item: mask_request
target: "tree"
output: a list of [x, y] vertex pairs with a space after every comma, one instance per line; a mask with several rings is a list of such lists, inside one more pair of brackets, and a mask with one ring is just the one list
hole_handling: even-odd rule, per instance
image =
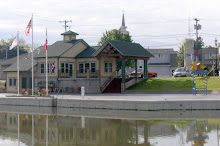
[[[129, 33], [125, 34], [121, 33], [120, 30], [116, 29], [112, 29], [114, 30], [106, 31], [107, 32], [103, 33], [103, 37], [102, 35], [101, 39], [98, 43], [99, 46], [106, 42], [108, 40], [122, 41], [129, 42], [133, 42]], [[133, 60], [127, 60], [126, 63], [126, 67], [134, 67], [135, 63], [135, 61]], [[117, 70], [118, 72], [121, 68], [121, 61], [119, 62], [117, 62]]]
[[177, 58], [178, 67], [183, 67], [184, 65], [184, 55], [186, 47], [185, 48], [186, 43], [186, 39], [184, 42], [182, 42], [180, 47], [179, 48]]
[[[17, 56], [17, 47], [13, 48], [12, 50], [8, 50], [10, 45], [14, 39], [15, 38], [10, 38], [10, 40], [9, 38], [6, 42], [3, 38], [0, 42], [0, 59], [6, 59], [6, 49], [7, 51], [8, 60], [9, 59]], [[21, 36], [19, 39], [19, 53], [20, 55], [26, 53], [27, 53], [30, 48], [30, 46], [28, 43], [27, 45], [25, 41]]]

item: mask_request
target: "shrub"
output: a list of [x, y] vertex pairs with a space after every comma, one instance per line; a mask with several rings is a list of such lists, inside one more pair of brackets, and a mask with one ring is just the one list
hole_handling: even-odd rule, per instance
[[41, 95], [46, 95], [46, 88], [45, 90], [44, 88], [40, 90]]
[[20, 91], [20, 94], [24, 95], [25, 93], [25, 89], [23, 87]]

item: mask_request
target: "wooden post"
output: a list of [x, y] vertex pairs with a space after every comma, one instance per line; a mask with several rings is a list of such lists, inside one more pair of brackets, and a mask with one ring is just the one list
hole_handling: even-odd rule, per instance
[[148, 77], [148, 71], [147, 60], [144, 60], [144, 78], [147, 79]]

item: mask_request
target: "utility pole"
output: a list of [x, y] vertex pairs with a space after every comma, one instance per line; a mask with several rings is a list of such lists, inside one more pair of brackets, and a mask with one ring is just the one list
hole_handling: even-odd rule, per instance
[[215, 71], [215, 75], [216, 77], [218, 72], [217, 69], [217, 50], [218, 48], [217, 43], [217, 39], [215, 38], [216, 51], [216, 58]]
[[[196, 22], [195, 26], [194, 24], [194, 28], [196, 31], [196, 45], [198, 45], [198, 30], [202, 29], [201, 28], [201, 26], [202, 25], [198, 24], [199, 19], [195, 18], [194, 19]], [[196, 64], [198, 61], [198, 56], [196, 56]], [[195, 57], [194, 56], [194, 58], [195, 58]]]
[[72, 24], [72, 20], [67, 21], [69, 20], [65, 20], [63, 21], [59, 21], [60, 23], [64, 23], [65, 31], [66, 33], [66, 28], [68, 27], [67, 23], [71, 22]]

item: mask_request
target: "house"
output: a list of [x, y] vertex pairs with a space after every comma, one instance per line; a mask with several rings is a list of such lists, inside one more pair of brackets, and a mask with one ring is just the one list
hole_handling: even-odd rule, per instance
[[[217, 56], [217, 68], [218, 66], [217, 71], [219, 68], [219, 63], [218, 61], [220, 57], [219, 56], [219, 49], [217, 48], [201, 48], [198, 53], [198, 62], [199, 62], [204, 65], [209, 69], [211, 69], [214, 64], [215, 66], [216, 60], [216, 54]], [[192, 39], [186, 39], [186, 53], [184, 59], [185, 57], [184, 62], [184, 66], [188, 68], [191, 68], [190, 64], [191, 64], [193, 60], [192, 61], [191, 54], [194, 54], [194, 45], [195, 41]]]
[[[148, 62], [148, 71], [151, 72], [156, 72], [158, 77], [172, 77], [172, 73], [174, 72], [178, 65], [177, 64], [177, 51], [175, 51], [171, 48], [167, 49], [148, 49], [146, 50], [153, 54], [154, 58], [151, 58]], [[143, 67], [143, 62], [144, 61], [140, 60], [138, 62], [138, 67], [141, 68]]]
[[[17, 57], [15, 57], [5, 60], [1, 61], [0, 64], [0, 79], [2, 80], [6, 80], [6, 75], [4, 71], [3, 73], [4, 70], [10, 66], [15, 62], [17, 61]], [[20, 54], [20, 58], [19, 56], [20, 59], [24, 57], [25, 56], [27, 56], [27, 53], [23, 54]]]
[[211, 68], [215, 63], [217, 61], [211, 57], [213, 56], [215, 59], [216, 53], [217, 55], [219, 54], [218, 49], [219, 48], [202, 48], [202, 49], [199, 53], [199, 60], [201, 60], [201, 63], [207, 67], [207, 68]]
[[[120, 61], [124, 62], [128, 59], [141, 59], [147, 61], [152, 55], [139, 44], [135, 43], [122, 42], [114, 41], [108, 41], [104, 43], [101, 47], [92, 47], [87, 44], [83, 39], [76, 39], [77, 33], [71, 31], [67, 31], [67, 32], [60, 34], [64, 36], [62, 41], [58, 41], [51, 45], [48, 45], [48, 74], [49, 91], [54, 91], [55, 87], [60, 88], [66, 92], [75, 92], [79, 87], [84, 86], [86, 93], [100, 93], [113, 81], [111, 80], [116, 77], [116, 61]], [[34, 90], [40, 90], [41, 88], [45, 88], [46, 68], [46, 55], [45, 50], [42, 45], [33, 52], [34, 56]], [[20, 69], [19, 87], [26, 89], [31, 89], [32, 81], [31, 72], [32, 68], [31, 61], [31, 54], [28, 54], [27, 56], [20, 59], [19, 67]], [[15, 63], [3, 71], [7, 73], [7, 92], [17, 92], [17, 63]], [[121, 82], [123, 91], [124, 89], [125, 79], [123, 75], [121, 81], [120, 79], [119, 86], [121, 90]], [[51, 69], [55, 67], [54, 71]], [[109, 77], [113, 78], [109, 80]], [[147, 68], [144, 69], [147, 71]], [[105, 81], [109, 81], [108, 83]]]

